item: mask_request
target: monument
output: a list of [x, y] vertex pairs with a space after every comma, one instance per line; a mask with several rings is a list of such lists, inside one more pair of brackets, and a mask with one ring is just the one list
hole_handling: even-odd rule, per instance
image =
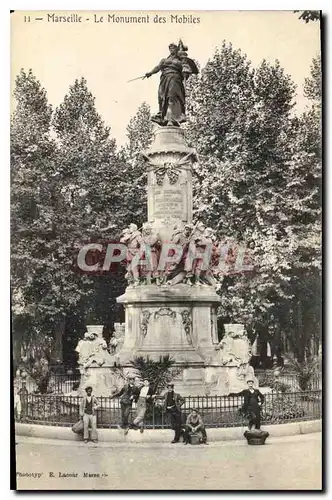
[[[217, 287], [223, 278], [223, 270], [217, 265], [224, 245], [218, 242], [213, 229], [205, 226], [203, 221], [193, 221], [192, 176], [193, 164], [198, 161], [196, 150], [188, 144], [180, 124], [186, 121], [184, 82], [193, 74], [198, 72], [196, 64], [187, 55], [187, 49], [180, 40], [179, 45], [169, 44], [170, 55], [142, 78], [148, 77], [160, 71], [161, 75], [158, 95], [159, 111], [151, 118], [156, 125], [153, 143], [148, 151], [142, 152], [148, 175], [148, 219], [140, 229], [135, 221], [122, 231], [120, 242], [126, 246], [127, 278], [128, 285], [124, 294], [116, 299], [125, 309], [125, 321], [124, 330], [118, 325], [110, 346], [111, 356], [101, 344], [98, 331], [96, 339], [88, 336], [97, 334], [95, 328], [79, 345], [81, 373], [85, 383], [99, 380], [105, 394], [111, 393], [109, 385], [117, 382], [111, 369], [113, 365], [121, 366], [125, 374], [132, 371], [131, 361], [136, 357], [146, 357], [156, 361], [167, 354], [175, 361], [177, 372], [181, 373], [174, 381], [176, 390], [185, 396], [222, 395], [238, 392], [246, 388], [246, 376], [253, 378], [253, 369], [249, 366], [250, 346], [243, 325], [226, 325], [224, 339], [219, 343], [217, 329], [217, 309], [220, 303]], [[109, 375], [102, 376], [108, 369]]]
[[[136, 279], [137, 286], [133, 286], [134, 279], [130, 282], [125, 294], [118, 298], [118, 302], [124, 305], [126, 312], [125, 336], [123, 346], [118, 355], [121, 365], [125, 364], [136, 355], [158, 360], [160, 356], [168, 354], [178, 363], [191, 365], [183, 373], [184, 383], [180, 385], [183, 394], [185, 385], [192, 394], [201, 394], [204, 386], [204, 368], [206, 361], [213, 358], [218, 341], [216, 325], [216, 308], [220, 300], [213, 286], [194, 286], [186, 280], [192, 278], [191, 271], [187, 271], [181, 263], [176, 270], [171, 266], [158, 272], [158, 268], [154, 267], [151, 278], [145, 280], [143, 275], [141, 282]], [[169, 126], [158, 128], [155, 132], [155, 138], [151, 149], [143, 154], [147, 164], [148, 174], [148, 221], [154, 234], [158, 235], [159, 249], [171, 242], [181, 243], [184, 247], [187, 233], [188, 243], [195, 230], [192, 224], [192, 165], [197, 159], [196, 151], [186, 144], [183, 130], [178, 127]], [[135, 242], [134, 233], [129, 243]]]
[[[218, 342], [217, 325], [217, 309], [221, 299], [215, 290], [220, 279], [219, 268], [204, 264], [208, 254], [209, 261], [218, 254], [219, 245], [211, 228], [206, 228], [202, 221], [193, 222], [192, 177], [193, 164], [198, 161], [196, 150], [188, 145], [181, 124], [185, 119], [185, 104], [182, 73], [185, 69], [187, 79], [197, 66], [183, 52], [188, 49], [180, 42], [179, 46], [170, 44], [170, 56], [159, 63], [145, 78], [161, 70], [161, 77], [158, 95], [159, 111], [152, 119], [158, 126], [154, 132], [154, 140], [149, 150], [141, 153], [147, 165], [148, 179], [148, 221], [143, 224], [142, 232], [134, 222], [123, 231], [121, 241], [127, 245], [127, 274], [128, 286], [124, 294], [116, 299], [125, 307], [125, 334], [122, 349], [117, 352], [117, 361], [130, 371], [130, 360], [138, 356], [156, 360], [166, 354], [175, 360], [177, 366], [183, 366], [182, 375], [175, 380], [175, 389], [184, 395], [229, 394], [245, 388], [245, 377], [252, 374], [249, 365], [250, 351], [243, 325], [232, 325], [233, 331], [226, 330], [225, 345], [232, 344], [228, 351]], [[178, 260], [174, 257], [179, 247], [182, 251]], [[138, 264], [143, 254], [145, 258], [143, 266]]]

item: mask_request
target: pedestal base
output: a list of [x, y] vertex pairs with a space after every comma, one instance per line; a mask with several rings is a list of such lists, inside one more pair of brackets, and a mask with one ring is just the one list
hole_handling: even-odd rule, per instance
[[201, 365], [212, 360], [215, 355], [215, 347], [218, 342], [216, 324], [216, 305], [221, 301], [212, 286], [191, 286], [183, 284], [173, 286], [169, 285], [162, 286], [152, 285], [139, 286], [135, 288], [127, 288], [126, 293], [116, 300], [124, 305], [126, 312], [126, 327], [124, 344], [117, 357], [122, 365], [135, 357], [142, 356], [155, 360], [159, 360], [160, 356], [168, 355], [178, 363], [187, 363]]
[[80, 384], [78, 389], [78, 393], [80, 396], [85, 395], [85, 388], [89, 386], [93, 387], [93, 394], [97, 397], [103, 396], [106, 397], [111, 395], [112, 391], [118, 388], [120, 389], [124, 383], [124, 379], [118, 374], [109, 366], [103, 366], [99, 367], [95, 366], [91, 366], [85, 370], [85, 373], [81, 374]]
[[[210, 365], [206, 365], [196, 366], [189, 364], [189, 366], [183, 368], [183, 372], [174, 379], [175, 391], [184, 396], [225, 396], [232, 394], [238, 393], [247, 388], [247, 377], [238, 378], [237, 367], [233, 367]], [[248, 377], [254, 380], [254, 387], [258, 387], [258, 382], [256, 377]]]
[[[199, 363], [189, 362], [184, 363], [178, 362], [174, 366], [174, 370], [177, 374], [173, 380], [175, 391], [186, 397], [191, 396], [225, 396], [233, 393], [237, 393], [247, 388], [246, 379], [238, 379], [236, 375], [236, 367], [215, 366], [207, 366], [202, 362]], [[118, 370], [113, 366], [91, 367], [87, 368], [86, 373], [81, 375], [80, 385], [78, 391], [78, 395], [84, 395], [86, 386], [91, 386], [96, 397], [100, 396], [109, 397], [115, 390], [119, 390], [123, 385], [126, 377], [130, 374], [136, 376], [140, 376], [129, 362], [120, 364], [114, 356], [114, 363], [117, 363]]]

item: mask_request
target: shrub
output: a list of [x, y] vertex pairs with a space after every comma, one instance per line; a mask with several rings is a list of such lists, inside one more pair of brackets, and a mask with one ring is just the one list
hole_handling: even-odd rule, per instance
[[281, 382], [277, 380], [276, 379], [273, 383], [272, 389], [278, 392], [283, 392], [281, 393], [289, 392], [291, 388], [291, 386], [290, 385], [283, 382]]
[[305, 410], [303, 406], [299, 403], [295, 402], [291, 397], [287, 396], [275, 395], [277, 396], [266, 402], [262, 409], [262, 417], [265, 422], [274, 423], [279, 423], [286, 420], [301, 418], [305, 415]]
[[288, 355], [286, 358], [292, 370], [296, 372], [298, 376], [300, 389], [303, 391], [309, 390], [310, 383], [315, 376], [319, 373], [321, 364], [321, 359], [317, 356], [313, 356], [301, 362], [299, 361], [293, 356]]
[[131, 366], [137, 371], [142, 379], [148, 379], [153, 388], [154, 392], [158, 393], [165, 389], [168, 382], [172, 381], [173, 379], [183, 371], [183, 367], [175, 367], [175, 361], [168, 355], [159, 357], [159, 361], [154, 361], [149, 358], [137, 357], [130, 361]]
[[285, 392], [289, 392], [291, 388], [291, 386], [290, 385], [283, 382], [281, 382], [277, 379], [275, 377], [272, 373], [265, 373], [261, 379], [259, 381], [259, 385], [262, 387], [269, 387], [276, 391], [284, 393]]

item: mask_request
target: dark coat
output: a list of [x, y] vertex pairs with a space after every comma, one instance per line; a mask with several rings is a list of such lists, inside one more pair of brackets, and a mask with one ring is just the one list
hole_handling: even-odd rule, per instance
[[254, 389], [254, 393], [251, 393], [249, 389], [245, 389], [247, 390], [242, 391], [241, 395], [243, 395], [244, 399], [244, 403], [242, 409], [245, 412], [250, 412], [248, 411], [253, 410], [257, 411], [260, 407], [259, 403], [263, 404], [264, 400], [264, 396], [258, 389]]
[[137, 401], [139, 396], [140, 388], [135, 385], [130, 386], [129, 384], [126, 384], [121, 388], [122, 389], [112, 396], [113, 397], [120, 397], [120, 404], [131, 405], [133, 401]]
[[[185, 400], [180, 394], [173, 392], [174, 401], [175, 405], [174, 410], [181, 411], [181, 406], [184, 404]], [[169, 411], [167, 408], [167, 399], [168, 391], [167, 391], [160, 396], [158, 397], [161, 399], [163, 399], [163, 407], [164, 411]]]

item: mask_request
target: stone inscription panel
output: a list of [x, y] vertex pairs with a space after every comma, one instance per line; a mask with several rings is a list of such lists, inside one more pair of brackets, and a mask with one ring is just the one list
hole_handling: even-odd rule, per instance
[[181, 219], [185, 218], [185, 192], [177, 187], [172, 188], [168, 187], [166, 188], [156, 188], [154, 192], [154, 206], [155, 210], [154, 216], [159, 219], [168, 218]]

